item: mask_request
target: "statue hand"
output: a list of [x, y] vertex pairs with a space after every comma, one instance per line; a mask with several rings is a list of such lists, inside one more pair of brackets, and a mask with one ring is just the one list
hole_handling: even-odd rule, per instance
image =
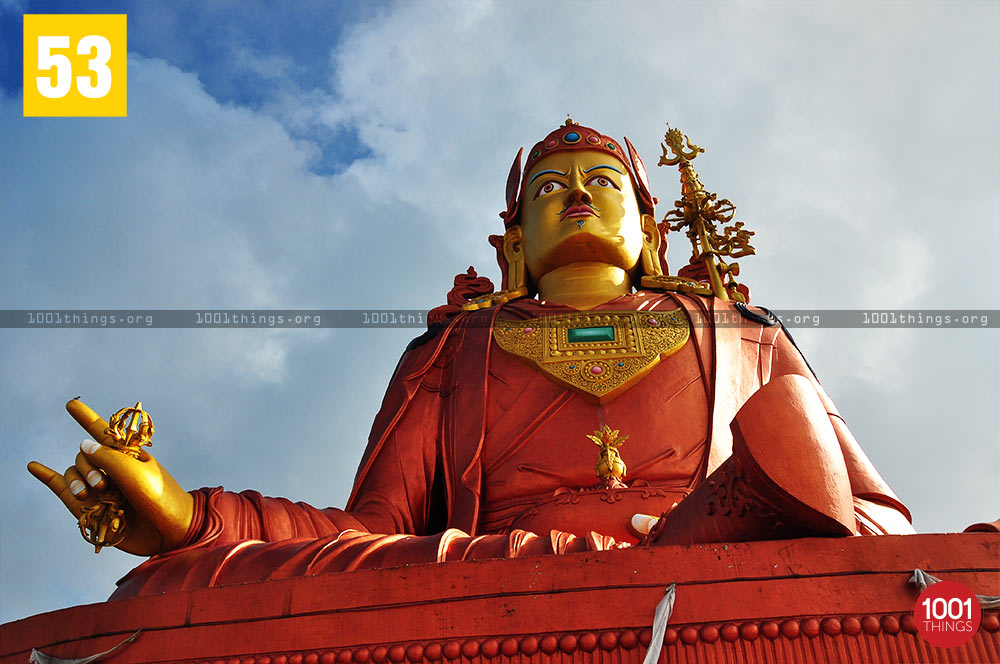
[[[184, 540], [193, 517], [193, 499], [144, 448], [137, 459], [93, 440], [84, 440], [74, 463], [62, 475], [35, 460], [28, 464], [29, 472], [52, 490], [75, 517], [79, 518], [84, 508], [95, 504], [95, 496], [113, 486], [123, 494], [127, 535], [117, 548], [133, 554], [147, 556], [172, 550]], [[73, 400], [66, 407], [77, 421], [97, 440], [106, 440], [107, 423], [82, 402]]]

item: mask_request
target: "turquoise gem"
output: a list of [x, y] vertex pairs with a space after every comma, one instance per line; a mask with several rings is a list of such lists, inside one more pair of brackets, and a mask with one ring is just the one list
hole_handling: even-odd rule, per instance
[[568, 329], [568, 342], [572, 343], [610, 341], [614, 341], [615, 337], [614, 328], [611, 326], [601, 326], [597, 327], [573, 328]]

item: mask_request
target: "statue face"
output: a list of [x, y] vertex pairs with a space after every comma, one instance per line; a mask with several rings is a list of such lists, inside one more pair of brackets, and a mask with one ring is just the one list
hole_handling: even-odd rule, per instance
[[534, 282], [552, 270], [572, 263], [585, 262], [605, 263], [630, 271], [637, 265], [643, 245], [642, 220], [630, 178], [624, 165], [605, 152], [584, 150], [555, 153], [538, 162], [526, 176], [526, 186], [520, 210], [525, 264]]

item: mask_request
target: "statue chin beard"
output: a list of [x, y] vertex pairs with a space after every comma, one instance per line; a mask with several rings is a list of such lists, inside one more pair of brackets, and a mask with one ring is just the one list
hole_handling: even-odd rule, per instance
[[629, 251], [622, 236], [603, 237], [584, 232], [573, 235], [551, 252], [548, 268], [539, 276], [529, 267], [529, 273], [537, 286], [541, 300], [570, 306], [577, 309], [589, 309], [632, 291], [632, 286], [636, 279], [639, 262], [638, 253]]

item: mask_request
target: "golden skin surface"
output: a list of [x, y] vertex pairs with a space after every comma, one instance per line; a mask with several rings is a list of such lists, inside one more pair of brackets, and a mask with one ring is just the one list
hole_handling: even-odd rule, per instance
[[538, 286], [541, 298], [583, 309], [589, 308], [631, 291], [632, 279], [644, 246], [655, 249], [658, 238], [652, 217], [641, 215], [626, 167], [612, 156], [602, 151], [576, 150], [556, 153], [540, 161], [526, 176], [526, 186], [521, 208], [524, 260], [529, 275]]

